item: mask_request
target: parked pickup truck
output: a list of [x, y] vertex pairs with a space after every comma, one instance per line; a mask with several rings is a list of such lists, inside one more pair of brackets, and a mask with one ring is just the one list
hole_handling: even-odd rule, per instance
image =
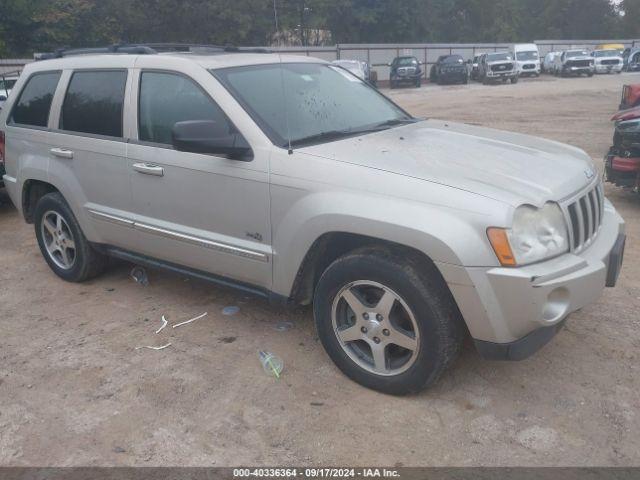
[[594, 59], [588, 50], [569, 50], [556, 57], [556, 65], [555, 74], [561, 76], [572, 76], [585, 74], [591, 78], [594, 74]]
[[612, 73], [621, 74], [623, 67], [623, 57], [619, 50], [615, 49], [616, 50], [596, 50], [591, 53], [595, 63], [594, 65], [595, 73], [601, 74]]
[[482, 83], [487, 84], [494, 82], [499, 82], [506, 83], [508, 80], [515, 84], [518, 80], [518, 75], [517, 66], [513, 54], [509, 52], [496, 52], [483, 54], [480, 60], [478, 77]]
[[[0, 151], [7, 165], [4, 179], [8, 193], [26, 222], [31, 223], [44, 260], [59, 278], [73, 283], [96, 277], [107, 268], [108, 256], [204, 279], [287, 306], [312, 305], [319, 338], [328, 355], [346, 375], [365, 386], [395, 395], [414, 392], [434, 383], [454, 361], [467, 334], [482, 356], [495, 360], [522, 360], [541, 348], [561, 329], [568, 315], [596, 300], [606, 286], [616, 285], [625, 244], [624, 221], [604, 196], [602, 181], [589, 155], [577, 148], [533, 136], [432, 119], [415, 118], [364, 81], [336, 66], [317, 58], [212, 47], [210, 55], [180, 52], [159, 54], [148, 45], [63, 53], [27, 65], [0, 116]], [[510, 54], [503, 54], [503, 62], [513, 63]]]

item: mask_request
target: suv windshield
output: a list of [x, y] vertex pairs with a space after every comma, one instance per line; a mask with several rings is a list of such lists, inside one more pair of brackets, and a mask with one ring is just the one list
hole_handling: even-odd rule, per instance
[[290, 143], [297, 146], [315, 144], [376, 131], [416, 121], [399, 107], [358, 78], [333, 65], [310, 63], [285, 63], [245, 66], [213, 70], [212, 72], [242, 105], [275, 144], [285, 147]]
[[397, 65], [400, 66], [413, 66], [418, 64], [417, 58], [413, 57], [399, 57], [397, 60]]
[[522, 61], [536, 60], [540, 57], [539, 56], [538, 52], [534, 51], [521, 51], [516, 53], [516, 59]]
[[514, 56], [510, 53], [506, 52], [501, 52], [503, 53], [495, 53], [487, 54], [487, 61], [493, 62], [496, 61], [512, 61]]

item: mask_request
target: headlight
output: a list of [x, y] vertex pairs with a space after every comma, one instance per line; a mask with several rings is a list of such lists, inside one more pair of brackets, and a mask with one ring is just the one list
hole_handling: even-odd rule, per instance
[[497, 256], [503, 266], [521, 266], [551, 258], [560, 255], [569, 251], [568, 232], [564, 216], [558, 204], [554, 203], [548, 203], [540, 209], [529, 205], [524, 205], [517, 208], [514, 215], [511, 229], [492, 228], [488, 229], [487, 234]]

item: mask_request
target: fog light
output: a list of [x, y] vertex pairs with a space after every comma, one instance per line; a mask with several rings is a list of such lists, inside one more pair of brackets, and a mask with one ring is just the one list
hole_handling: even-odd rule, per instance
[[570, 296], [569, 292], [566, 288], [562, 287], [554, 290], [549, 294], [543, 310], [543, 320], [550, 323], [555, 322], [566, 316], [570, 302]]

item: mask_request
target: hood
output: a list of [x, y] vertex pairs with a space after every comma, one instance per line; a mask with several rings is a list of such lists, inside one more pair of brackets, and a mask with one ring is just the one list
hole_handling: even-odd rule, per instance
[[438, 120], [427, 120], [413, 124], [362, 136], [304, 148], [300, 152], [337, 161], [359, 165], [457, 188], [510, 204], [515, 207], [523, 203], [527, 203], [540, 206], [549, 200], [561, 200], [573, 194], [591, 182], [596, 171], [592, 161], [586, 153], [574, 147], [530, 136]]
[[614, 115], [611, 119], [611, 121], [624, 121], [633, 119], [640, 118], [640, 107], [636, 107], [620, 111]]

